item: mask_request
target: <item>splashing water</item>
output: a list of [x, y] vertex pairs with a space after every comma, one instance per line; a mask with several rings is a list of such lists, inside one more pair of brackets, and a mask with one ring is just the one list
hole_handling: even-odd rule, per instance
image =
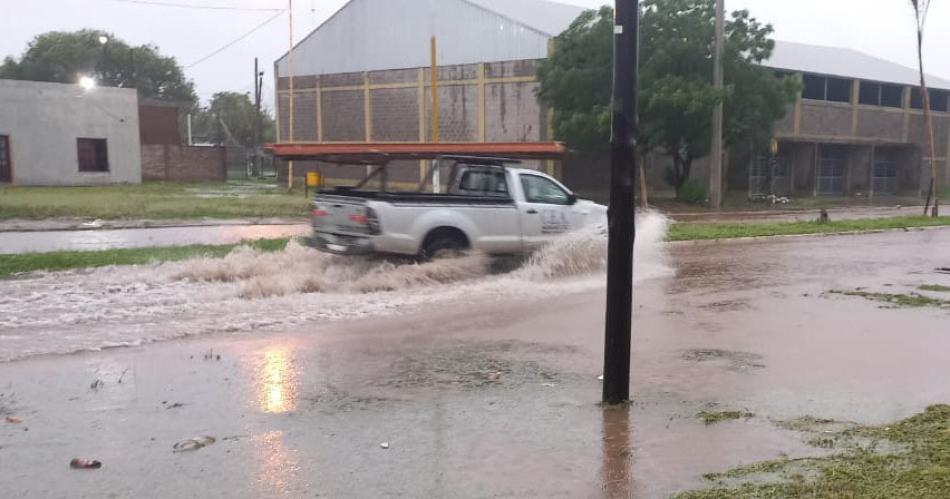
[[[430, 305], [492, 300], [531, 299], [602, 287], [607, 248], [606, 221], [560, 237], [527, 259], [519, 268], [501, 275], [492, 274], [492, 258], [479, 254], [423, 263], [327, 255], [291, 242], [283, 252], [261, 253], [245, 246], [220, 259], [199, 258], [183, 262], [34, 274], [18, 279], [0, 280], [0, 362], [38, 354], [63, 353], [145, 343], [199, 334], [290, 328], [304, 324], [397, 313]], [[634, 274], [637, 281], [670, 274], [664, 241], [668, 222], [661, 214], [649, 212], [638, 215]], [[352, 294], [361, 294], [365, 297], [355, 301]]]

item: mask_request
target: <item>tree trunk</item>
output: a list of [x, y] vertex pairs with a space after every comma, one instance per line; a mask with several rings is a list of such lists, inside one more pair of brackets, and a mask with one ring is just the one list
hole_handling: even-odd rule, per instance
[[936, 197], [936, 183], [937, 177], [935, 144], [932, 113], [931, 114], [929, 92], [927, 88], [922, 54], [923, 32], [921, 28], [918, 28], [918, 54], [920, 78], [920, 84], [924, 117], [927, 130], [927, 134], [930, 157], [931, 175], [928, 190], [927, 200], [924, 209], [924, 215], [926, 216], [932, 200], [934, 204], [931, 214], [936, 217], [939, 211], [939, 202]]

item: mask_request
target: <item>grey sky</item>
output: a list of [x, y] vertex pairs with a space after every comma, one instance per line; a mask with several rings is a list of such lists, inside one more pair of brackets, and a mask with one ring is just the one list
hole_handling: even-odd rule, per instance
[[[264, 65], [267, 89], [272, 86], [272, 62], [286, 50], [288, 42], [288, 20], [285, 14], [223, 52], [193, 67], [188, 66], [273, 16], [274, 12], [201, 10], [146, 5], [112, 0], [4, 0], [6, 11], [0, 18], [0, 56], [20, 55], [34, 35], [50, 30], [105, 29], [134, 44], [153, 43], [165, 53], [176, 57], [196, 84], [199, 95], [206, 100], [213, 92], [225, 90], [248, 92], [252, 91], [252, 66], [254, 56], [259, 57]], [[915, 63], [913, 20], [908, 0], [726, 0], [727, 9], [749, 9], [754, 16], [775, 26], [777, 39], [852, 48], [913, 67]], [[944, 47], [950, 46], [950, 2], [935, 2], [928, 23], [926, 58], [931, 73], [950, 79], [950, 58], [945, 57]], [[347, 0], [294, 0], [295, 37], [298, 41], [341, 6]], [[285, 9], [288, 0], [153, 0], [177, 3], [269, 9]], [[591, 7], [603, 4], [603, 0], [561, 0], [565, 3]]]

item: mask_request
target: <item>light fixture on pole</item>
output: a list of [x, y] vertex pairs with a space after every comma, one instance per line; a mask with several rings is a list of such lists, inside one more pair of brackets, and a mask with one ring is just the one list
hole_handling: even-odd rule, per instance
[[97, 83], [95, 79], [89, 76], [84, 75], [79, 77], [78, 82], [79, 86], [86, 91], [90, 91], [96, 87]]

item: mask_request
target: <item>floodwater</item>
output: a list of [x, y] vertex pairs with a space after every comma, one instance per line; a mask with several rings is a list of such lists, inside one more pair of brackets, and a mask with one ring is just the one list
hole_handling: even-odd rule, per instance
[[[950, 398], [946, 353], [950, 347], [950, 311], [941, 308], [885, 309], [862, 298], [826, 294], [827, 290], [863, 288], [875, 292], [908, 293], [921, 284], [950, 284], [950, 276], [934, 269], [949, 266], [950, 229], [917, 232], [785, 239], [740, 243], [664, 245], [643, 236], [639, 249], [632, 379], [634, 402], [628, 409], [602, 410], [599, 406], [603, 330], [602, 239], [578, 233], [507, 275], [381, 263], [310, 262], [313, 283], [296, 277], [306, 268], [288, 266], [303, 248], [291, 248], [287, 259], [240, 253], [221, 266], [211, 261], [33, 277], [0, 283], [0, 317], [27, 308], [17, 324], [0, 323], [0, 342], [8, 359], [57, 350], [63, 340], [74, 350], [98, 348], [110, 333], [122, 344], [194, 335], [151, 345], [64, 356], [48, 355], [0, 364], [0, 412], [23, 416], [23, 424], [0, 424], [0, 488], [10, 497], [662, 497], [704, 484], [701, 475], [760, 460], [826, 453], [805, 444], [809, 436], [777, 428], [774, 421], [808, 415], [865, 423], [889, 422]], [[694, 415], [706, 410], [743, 409], [756, 416], [706, 427]], [[216, 436], [216, 443], [193, 452], [172, 453], [175, 441], [202, 435]], [[67, 469], [73, 456], [102, 459], [102, 470], [84, 472]], [[119, 287], [87, 304], [80, 296], [104, 286]], [[40, 322], [40, 316], [56, 317], [67, 311], [73, 323]], [[215, 334], [215, 321], [235, 327], [231, 334]], [[6, 300], [24, 293], [37, 299], [10, 305]], [[478, 256], [458, 262], [478, 269]], [[132, 311], [104, 312], [112, 304]], [[285, 313], [301, 317], [273, 323]], [[317, 316], [330, 308], [341, 316]], [[163, 328], [143, 327], [152, 320]]]
[[247, 240], [284, 238], [309, 234], [310, 226], [306, 224], [293, 224], [289, 225], [235, 225], [162, 227], [146, 228], [39, 231], [16, 231], [0, 232], [0, 254], [12, 254], [34, 252], [45, 252], [71, 250], [82, 251], [159, 246], [176, 246], [198, 244], [234, 244]]

